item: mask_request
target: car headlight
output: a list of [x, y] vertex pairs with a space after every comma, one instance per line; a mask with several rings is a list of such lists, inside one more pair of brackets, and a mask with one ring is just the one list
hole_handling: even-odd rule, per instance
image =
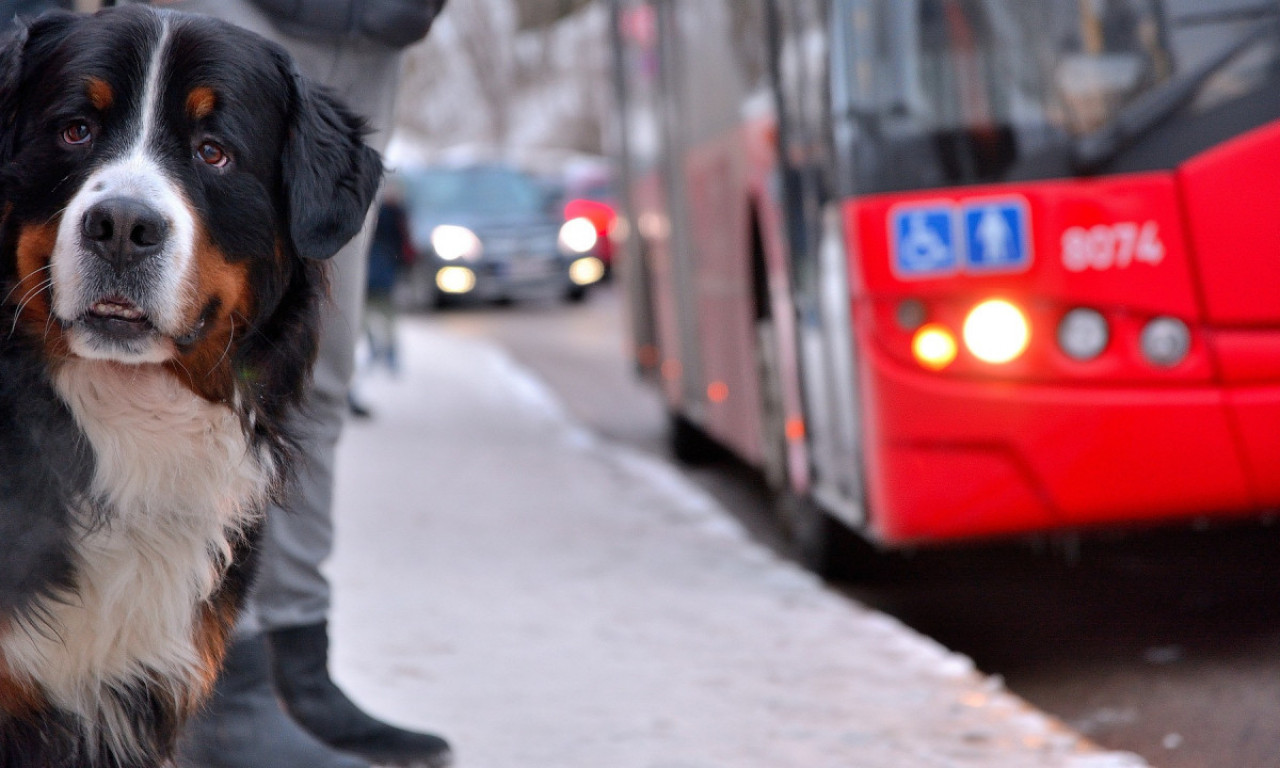
[[437, 273], [436, 278], [437, 287], [443, 292], [449, 294], [465, 294], [474, 289], [477, 281], [475, 273], [469, 268], [457, 266], [442, 267]]
[[455, 261], [460, 259], [473, 260], [478, 259], [483, 251], [483, 246], [477, 235], [466, 227], [454, 225], [440, 225], [433, 229], [431, 235], [431, 245], [437, 256], [441, 259], [447, 261]]
[[601, 260], [591, 255], [576, 259], [570, 266], [568, 272], [571, 281], [577, 286], [587, 286], [600, 281], [605, 275], [605, 266]]
[[559, 233], [559, 243], [562, 249], [569, 253], [582, 254], [590, 252], [596, 245], [599, 239], [599, 235], [595, 226], [590, 220], [584, 217], [579, 217], [568, 220], [562, 226]]

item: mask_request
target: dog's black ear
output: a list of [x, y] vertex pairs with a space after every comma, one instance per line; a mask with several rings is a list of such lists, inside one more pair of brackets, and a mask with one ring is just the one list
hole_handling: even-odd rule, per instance
[[284, 196], [288, 211], [290, 235], [296, 252], [304, 258], [328, 259], [359, 232], [381, 181], [382, 165], [379, 155], [362, 141], [367, 129], [364, 122], [326, 90], [310, 82], [295, 72], [293, 76], [294, 102], [281, 162]]
[[8, 162], [14, 153], [24, 71], [38, 69], [40, 62], [50, 49], [78, 21], [76, 14], [60, 11], [55, 11], [43, 15], [30, 22], [20, 21], [13, 24], [9, 30], [0, 35], [0, 163]]
[[29, 26], [20, 23], [0, 37], [0, 126], [7, 130], [13, 125], [17, 110], [17, 95], [21, 80], [23, 53], [29, 34]]

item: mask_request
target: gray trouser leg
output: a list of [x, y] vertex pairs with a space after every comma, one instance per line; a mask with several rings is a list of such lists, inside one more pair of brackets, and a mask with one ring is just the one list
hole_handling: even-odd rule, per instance
[[[332, 506], [335, 452], [347, 410], [347, 394], [354, 368], [354, 351], [364, 307], [367, 253], [372, 227], [372, 212], [361, 232], [332, 259], [331, 299], [326, 305], [314, 380], [305, 414], [294, 420], [302, 440], [296, 481], [287, 491], [282, 508], [269, 509], [265, 540], [256, 587], [238, 628], [244, 634], [326, 621], [330, 604], [330, 587], [320, 568], [333, 549]], [[333, 43], [312, 42], [280, 34], [265, 16], [245, 0], [186, 0], [171, 7], [205, 13], [231, 21], [279, 42], [293, 55], [301, 73], [327, 86], [369, 122], [373, 132], [367, 140], [375, 149], [384, 151], [389, 138], [399, 77], [400, 51], [359, 39]]]
[[363, 309], [367, 250], [372, 228], [368, 225], [333, 258], [331, 274], [331, 305], [324, 314], [319, 353], [305, 413], [293, 419], [302, 438], [295, 482], [286, 492], [285, 505], [268, 510], [266, 533], [255, 589], [240, 630], [246, 633], [319, 623], [327, 619], [330, 603], [330, 585], [319, 568], [333, 548], [332, 505], [336, 448], [347, 410], [347, 391], [354, 368], [354, 348]]

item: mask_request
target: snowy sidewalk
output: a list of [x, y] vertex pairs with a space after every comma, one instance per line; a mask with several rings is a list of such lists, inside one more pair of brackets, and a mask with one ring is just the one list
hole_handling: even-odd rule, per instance
[[571, 421], [548, 390], [496, 348], [447, 335], [424, 319], [402, 324], [404, 372], [399, 380], [376, 379], [366, 389], [378, 417], [349, 428], [339, 457], [338, 548], [330, 569], [335, 585], [335, 674], [364, 705], [394, 721], [434, 730], [454, 742], [460, 768], [932, 768], [936, 766], [1122, 768], [1144, 765], [1134, 756], [1100, 752], [975, 671], [970, 661], [824, 588], [818, 580], [753, 542], [710, 497], [660, 460], [598, 439]]

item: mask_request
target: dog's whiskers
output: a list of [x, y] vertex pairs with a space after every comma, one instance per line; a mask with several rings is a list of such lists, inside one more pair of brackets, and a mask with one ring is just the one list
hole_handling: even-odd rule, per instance
[[26, 293], [25, 293], [15, 309], [13, 321], [9, 334], [10, 339], [16, 331], [19, 320], [26, 309], [45, 289], [52, 286], [54, 278], [50, 277], [42, 281]]
[[214, 371], [229, 357], [235, 336], [235, 312], [228, 316], [231, 326], [228, 334], [227, 343], [222, 353], [219, 358], [211, 368], [206, 377], [212, 377]]
[[14, 293], [26, 283], [30, 279], [38, 275], [42, 272], [50, 271], [52, 268], [52, 262], [24, 276], [16, 281], [13, 286], [4, 297], [3, 299], [0, 299], [0, 304], [7, 304]]

